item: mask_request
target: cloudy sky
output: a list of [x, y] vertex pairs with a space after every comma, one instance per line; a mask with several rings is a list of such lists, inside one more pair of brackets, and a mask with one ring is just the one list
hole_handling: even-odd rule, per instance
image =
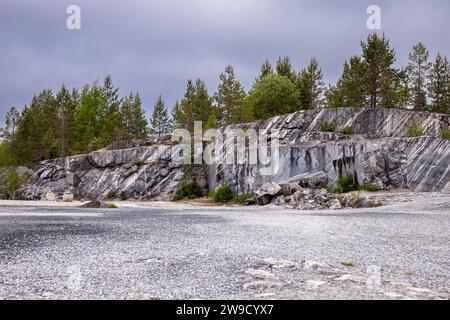
[[[246, 88], [250, 88], [263, 60], [268, 58], [274, 61], [281, 55], [288, 55], [297, 69], [304, 67], [313, 55], [320, 60], [327, 82], [335, 82], [342, 69], [343, 62], [351, 55], [360, 52], [359, 44], [371, 31], [366, 27], [367, 7], [374, 4], [381, 8], [382, 31], [388, 35], [398, 54], [398, 64], [405, 64], [411, 45], [422, 40], [434, 55], [439, 49], [443, 54], [450, 55], [450, 2], [446, 0], [317, 0], [311, 1], [285, 0], [69, 0], [0, 0], [0, 123], [9, 107], [16, 106], [20, 108], [29, 102], [34, 94], [45, 88], [57, 89], [63, 83], [70, 87], [79, 87], [111, 74], [122, 95], [139, 90], [149, 114], [158, 95], [162, 94], [168, 105], [172, 106], [175, 100], [182, 97], [187, 79], [203, 78], [212, 94], [217, 86], [219, 73], [229, 64], [233, 65], [238, 76]], [[81, 8], [81, 30], [66, 29], [67, 7], [74, 4]]]

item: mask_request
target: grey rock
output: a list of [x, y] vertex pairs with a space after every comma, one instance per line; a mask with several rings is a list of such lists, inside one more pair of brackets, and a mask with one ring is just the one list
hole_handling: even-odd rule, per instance
[[260, 187], [256, 192], [258, 203], [258, 204], [262, 205], [266, 205], [270, 203], [276, 196], [280, 194], [281, 188], [282, 187], [278, 184], [273, 182], [271, 183], [267, 183]]

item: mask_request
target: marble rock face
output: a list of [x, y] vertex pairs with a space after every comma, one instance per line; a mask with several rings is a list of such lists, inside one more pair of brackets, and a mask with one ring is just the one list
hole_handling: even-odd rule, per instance
[[22, 198], [32, 200], [48, 199], [48, 194], [52, 195], [51, 200], [57, 200], [70, 201], [75, 198], [84, 199], [102, 199], [111, 197], [116, 198], [124, 197], [134, 199], [154, 199], [168, 201], [172, 200], [184, 176], [181, 163], [171, 160], [172, 145], [168, 143], [161, 143], [157, 141], [148, 145], [133, 146], [127, 149], [109, 150], [100, 150], [88, 154], [52, 160], [44, 161], [34, 168], [29, 185], [22, 192]]
[[[360, 185], [369, 184], [376, 185], [379, 189], [407, 188], [417, 192], [450, 192], [450, 141], [441, 139], [440, 134], [441, 130], [448, 130], [450, 125], [450, 115], [399, 109], [381, 108], [377, 109], [365, 108], [349, 109], [332, 109], [310, 110], [273, 118], [260, 122], [225, 127], [220, 130], [224, 143], [215, 143], [215, 155], [234, 153], [234, 162], [219, 161], [209, 166], [209, 179], [210, 189], [221, 184], [228, 184], [237, 194], [252, 193], [267, 183], [285, 184], [293, 181], [299, 182], [306, 177], [319, 179], [308, 179], [303, 182], [322, 184], [326, 181], [329, 186], [333, 187], [341, 176], [351, 176]], [[241, 129], [248, 133], [250, 129], [261, 134], [273, 135], [270, 141], [271, 146], [276, 145], [275, 149], [268, 148], [263, 149], [249, 138], [244, 148], [236, 148], [237, 139], [226, 139]], [[408, 129], [415, 123], [421, 124], [425, 136], [412, 138], [408, 137]], [[336, 132], [321, 132], [320, 127], [323, 122], [336, 124]], [[265, 159], [269, 153], [270, 163], [251, 160], [255, 149], [258, 149], [258, 160]], [[340, 133], [347, 127], [353, 128], [353, 134], [349, 135]], [[245, 161], [238, 162], [243, 153]]]

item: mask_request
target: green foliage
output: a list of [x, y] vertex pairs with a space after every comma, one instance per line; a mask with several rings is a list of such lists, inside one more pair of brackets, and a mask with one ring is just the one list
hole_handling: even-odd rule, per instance
[[419, 123], [415, 122], [413, 122], [411, 126], [408, 128], [407, 135], [409, 137], [419, 137], [424, 135], [424, 133], [422, 127]]
[[[120, 114], [121, 118], [123, 135], [125, 140], [142, 139], [148, 136], [149, 132], [148, 125], [145, 115], [145, 111], [142, 107], [142, 102], [140, 97], [138, 93], [136, 94], [131, 93], [122, 99], [120, 110]], [[168, 130], [165, 122], [164, 125], [160, 122], [160, 126], [158, 129], [162, 133]], [[159, 116], [163, 116], [160, 113]]]
[[214, 202], [217, 202], [226, 203], [232, 200], [233, 200], [233, 194], [229, 186], [227, 185], [221, 185], [213, 194], [213, 198]]
[[372, 202], [368, 202], [366, 205], [367, 208], [371, 208], [382, 207], [383, 205], [383, 203], [379, 201], [370, 201]]
[[176, 193], [174, 200], [177, 201], [188, 199], [196, 199], [204, 196], [204, 193], [202, 189], [197, 182], [187, 183], [189, 182], [183, 181], [181, 184], [180, 190]]
[[348, 135], [352, 135], [354, 132], [352, 127], [345, 127], [342, 131], [343, 134]]
[[393, 85], [397, 72], [393, 67], [396, 60], [394, 51], [391, 47], [388, 39], [383, 33], [382, 37], [375, 32], [368, 37], [367, 42], [362, 42], [361, 44], [363, 53], [362, 55], [365, 72], [364, 83], [367, 84], [367, 92], [370, 99], [370, 106], [373, 108], [381, 106], [384, 107], [392, 106], [392, 100], [394, 97]]
[[134, 164], [139, 167], [145, 165], [145, 161], [141, 158], [135, 157], [133, 161]]
[[10, 200], [11, 199], [15, 199], [17, 190], [20, 188], [21, 183], [21, 179], [20, 174], [16, 171], [11, 171], [8, 175], [7, 177], [5, 190]]
[[429, 93], [431, 100], [431, 110], [435, 112], [444, 113], [450, 113], [450, 64], [447, 57], [443, 57], [440, 53], [438, 53], [435, 61], [432, 65], [429, 76], [429, 83], [428, 87]]
[[160, 95], [157, 100], [155, 104], [154, 109], [150, 123], [151, 125], [151, 132], [159, 136], [170, 133], [172, 127], [170, 118], [169, 117], [167, 109], [161, 95]]
[[255, 204], [257, 203], [257, 199], [256, 198], [253, 194], [247, 193], [241, 195], [236, 198], [236, 202], [241, 205], [245, 203], [248, 200], [250, 200], [251, 203]]
[[124, 192], [121, 192], [120, 195], [120, 200], [123, 201], [124, 201], [128, 200], [129, 196]]
[[296, 83], [296, 75], [290, 61], [290, 58], [287, 56], [282, 57], [280, 56], [277, 62], [276, 66], [276, 70], [278, 75], [283, 76], [289, 79], [292, 83]]
[[118, 206], [114, 204], [107, 204], [106, 207], [108, 209], [118, 209]]
[[6, 142], [2, 142], [1, 144], [0, 142], [0, 168], [14, 165], [16, 161], [15, 158], [10, 149], [10, 145]]
[[410, 82], [411, 90], [411, 101], [413, 105], [416, 110], [426, 110], [427, 106], [427, 91], [426, 84], [428, 75], [431, 65], [428, 60], [429, 58], [429, 53], [423, 44], [424, 43], [419, 42], [418, 44], [414, 45], [412, 51], [409, 55], [409, 61], [408, 65], [406, 69]]
[[335, 190], [335, 193], [340, 193], [338, 194], [351, 192], [357, 190], [358, 188], [355, 182], [354, 181], [353, 177], [349, 176], [343, 176], [338, 179]]
[[106, 199], [110, 200], [118, 198], [117, 197], [117, 191], [113, 189], [114, 190], [110, 190], [107, 195], [106, 198]]
[[325, 91], [325, 88], [323, 80], [323, 73], [316, 58], [312, 58], [308, 66], [299, 73], [297, 81], [297, 86], [299, 94], [300, 104], [303, 109], [313, 109], [321, 107], [323, 104], [323, 95]]
[[445, 140], [450, 140], [450, 130], [448, 129], [442, 129], [440, 132], [440, 137]]
[[217, 111], [218, 117], [217, 121], [220, 126], [239, 123], [248, 120], [248, 116], [245, 111], [244, 105], [246, 94], [240, 82], [235, 77], [233, 66], [227, 66], [224, 73], [220, 73], [220, 83], [218, 87], [218, 91], [214, 94], [214, 99], [217, 105]]
[[274, 116], [285, 114], [299, 110], [295, 85], [286, 77], [274, 74], [269, 74], [255, 84], [249, 94], [248, 102], [256, 119], [267, 119]]
[[215, 126], [213, 119], [217, 119], [217, 111], [213, 104], [213, 100], [209, 95], [205, 83], [199, 79], [194, 84], [191, 79], [188, 81], [185, 95], [181, 102], [176, 104], [173, 111], [173, 119], [176, 128], [186, 129], [193, 133], [194, 127], [194, 121], [201, 121], [204, 125], [204, 130]]
[[336, 124], [332, 122], [322, 122], [320, 126], [320, 131], [325, 132], [335, 132], [336, 130]]

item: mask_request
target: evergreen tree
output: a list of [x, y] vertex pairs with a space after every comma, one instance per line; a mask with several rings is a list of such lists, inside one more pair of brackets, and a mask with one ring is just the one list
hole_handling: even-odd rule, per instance
[[274, 73], [273, 68], [269, 60], [267, 58], [264, 63], [261, 65], [260, 74], [256, 79], [256, 83], [257, 82], [263, 79], [265, 76], [270, 75]]
[[111, 143], [115, 140], [120, 140], [123, 133], [121, 119], [120, 110], [120, 106], [121, 102], [119, 98], [119, 89], [114, 87], [112, 83], [112, 79], [109, 74], [105, 79], [101, 90], [104, 97], [104, 104], [99, 107], [99, 125], [101, 129], [100, 133], [99, 133], [102, 145], [107, 145]]
[[416, 110], [425, 110], [427, 107], [427, 79], [428, 75], [431, 65], [428, 60], [429, 58], [429, 52], [421, 42], [417, 43], [419, 44], [414, 45], [412, 51], [409, 55], [409, 62], [407, 67], [407, 71], [410, 82], [411, 93], [412, 103]]
[[277, 74], [283, 76], [287, 77], [292, 83], [296, 83], [296, 75], [291, 64], [290, 60], [291, 59], [287, 56], [282, 57], [280, 56], [277, 62], [276, 67]]
[[450, 65], [447, 57], [443, 57], [440, 53], [438, 53], [436, 59], [431, 68], [429, 76], [429, 84], [428, 88], [431, 100], [431, 110], [435, 112], [444, 113], [450, 113]]
[[128, 141], [135, 139], [143, 139], [147, 137], [149, 133], [148, 127], [148, 123], [145, 116], [145, 111], [142, 107], [142, 102], [139, 93], [135, 95], [131, 92], [127, 97], [123, 98], [120, 111], [123, 126], [124, 134], [124, 139]]
[[63, 85], [59, 91], [56, 96], [56, 101], [58, 109], [58, 116], [57, 135], [61, 149], [60, 156], [63, 157], [72, 153], [74, 147], [75, 139], [74, 135], [75, 129], [75, 116], [76, 110], [78, 106], [78, 92], [74, 89], [72, 93]]
[[180, 104], [175, 106], [173, 114], [173, 119], [176, 127], [187, 129], [192, 132], [194, 128], [194, 121], [201, 121], [203, 124], [205, 129], [211, 128], [216, 126], [217, 110], [212, 103], [212, 99], [209, 97], [205, 83], [199, 79], [194, 83], [190, 80], [188, 81], [185, 95]]
[[106, 103], [106, 99], [102, 89], [97, 83], [94, 83], [91, 88], [89, 85], [85, 85], [82, 90], [80, 96], [80, 103], [75, 114], [75, 122], [76, 148], [78, 152], [92, 151], [106, 146], [107, 145], [101, 137], [104, 132], [103, 127], [104, 107]]
[[9, 143], [11, 143], [13, 139], [18, 128], [20, 118], [20, 114], [19, 113], [14, 106], [7, 112], [5, 122], [5, 128], [4, 128], [0, 130], [1, 136], [3, 139]]
[[363, 55], [366, 72], [365, 82], [368, 86], [368, 91], [370, 99], [370, 107], [374, 108], [380, 106], [387, 106], [391, 105], [393, 98], [393, 85], [395, 81], [396, 70], [392, 67], [395, 62], [395, 55], [394, 50], [390, 48], [389, 40], [384, 35], [381, 37], [377, 34], [373, 32], [368, 38], [366, 43], [362, 42]]
[[224, 73], [219, 74], [221, 83], [219, 84], [217, 93], [215, 93], [214, 98], [216, 102], [218, 111], [218, 123], [220, 126], [239, 123], [245, 120], [244, 109], [244, 102], [246, 94], [240, 82], [236, 79], [233, 68], [232, 66], [227, 66]]
[[307, 68], [301, 71], [298, 76], [297, 85], [299, 91], [300, 97], [300, 104], [303, 109], [312, 109], [321, 107], [323, 102], [323, 95], [325, 91], [325, 86], [323, 80], [323, 73], [316, 58], [312, 58]]
[[168, 115], [167, 109], [161, 95], [160, 95], [157, 100], [155, 104], [154, 109], [150, 123], [151, 125], [151, 132], [160, 136], [164, 135], [169, 133], [171, 129], [171, 123], [170, 119]]
[[343, 73], [337, 84], [337, 89], [340, 93], [342, 97], [342, 105], [336, 107], [363, 107], [366, 105], [368, 92], [367, 85], [364, 78], [366, 73], [365, 66], [361, 58], [357, 56], [353, 56], [350, 60], [345, 62], [344, 67]]

